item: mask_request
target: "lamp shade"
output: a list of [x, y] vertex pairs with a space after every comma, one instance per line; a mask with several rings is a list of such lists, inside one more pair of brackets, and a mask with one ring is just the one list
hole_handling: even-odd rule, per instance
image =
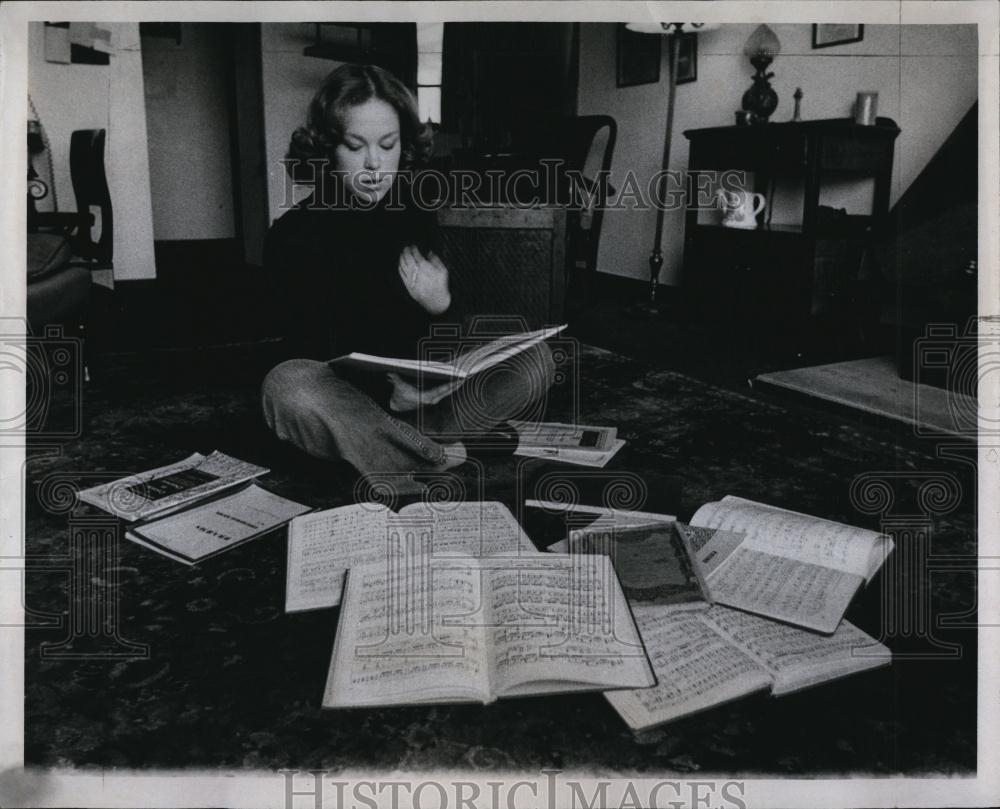
[[661, 22], [631, 22], [626, 24], [626, 28], [637, 33], [668, 35], [679, 33], [695, 33], [720, 28], [720, 23], [683, 23]]
[[773, 58], [779, 55], [781, 50], [780, 41], [772, 29], [767, 24], [760, 24], [753, 32], [747, 40], [744, 49], [744, 53], [749, 59], [759, 55]]

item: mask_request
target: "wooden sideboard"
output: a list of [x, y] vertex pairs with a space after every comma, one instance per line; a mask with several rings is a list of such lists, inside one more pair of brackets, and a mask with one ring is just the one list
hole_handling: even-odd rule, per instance
[[[868, 246], [888, 213], [895, 138], [901, 131], [891, 119], [879, 118], [874, 126], [856, 125], [851, 118], [695, 129], [684, 133], [689, 142], [689, 187], [697, 187], [699, 173], [734, 171], [745, 172], [749, 189], [764, 195], [768, 203], [758, 217], [757, 230], [740, 230], [700, 221], [699, 205], [688, 205], [685, 226], [684, 281], [700, 318], [728, 324], [788, 354], [814, 353], [818, 342], [828, 351], [847, 353], [865, 312], [864, 285], [858, 286], [860, 265]], [[874, 180], [870, 213], [850, 215], [819, 205], [823, 183]], [[775, 189], [789, 183], [804, 186], [800, 220], [792, 224], [771, 224]]]

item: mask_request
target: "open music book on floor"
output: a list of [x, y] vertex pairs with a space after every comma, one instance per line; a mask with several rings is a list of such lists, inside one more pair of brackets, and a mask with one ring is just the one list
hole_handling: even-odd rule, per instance
[[537, 550], [507, 507], [500, 502], [413, 503], [395, 513], [382, 504], [365, 503], [306, 514], [293, 520], [289, 527], [286, 596], [286, 611], [294, 612], [335, 606], [340, 603], [344, 576], [348, 568], [369, 563], [385, 563], [390, 553], [407, 555], [411, 559], [459, 554], [473, 556], [538, 554]]
[[722, 500], [701, 506], [687, 526], [677, 524], [682, 535], [692, 548], [701, 566], [711, 601], [825, 633], [835, 632], [857, 590], [872, 578], [894, 546], [890, 538], [882, 534], [728, 495]]
[[510, 359], [565, 329], [566, 325], [534, 331], [502, 336], [464, 352], [450, 362], [424, 359], [390, 358], [355, 352], [329, 360], [331, 365], [384, 373], [393, 372], [406, 376], [441, 382], [460, 381]]
[[608, 557], [600, 555], [537, 555], [529, 558], [442, 558], [425, 567], [370, 565], [350, 568], [347, 579], [322, 706], [343, 707], [459, 702], [493, 702], [496, 698], [576, 691], [650, 687], [656, 682], [630, 612]]
[[705, 610], [678, 607], [635, 606], [632, 611], [657, 678], [656, 687], [606, 693], [607, 699], [633, 730], [639, 731], [767, 689], [776, 697], [837, 679], [891, 663], [891, 654], [888, 648], [845, 620], [832, 635], [823, 635], [717, 605]]

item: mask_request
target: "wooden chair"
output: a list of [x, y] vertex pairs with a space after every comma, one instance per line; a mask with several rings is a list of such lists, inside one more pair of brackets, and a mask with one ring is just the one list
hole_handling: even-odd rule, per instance
[[[105, 170], [106, 129], [74, 131], [71, 136], [70, 153], [70, 170], [76, 205], [76, 212], [39, 212], [33, 217], [35, 227], [39, 232], [59, 232], [69, 240], [75, 262], [84, 262], [89, 270], [113, 268], [113, 210]], [[100, 233], [97, 239], [92, 238], [95, 219], [93, 208], [100, 213]]]
[[566, 180], [553, 190], [558, 204], [567, 205], [567, 221], [568, 253], [566, 287], [567, 309], [571, 317], [593, 303], [600, 241], [604, 212], [613, 189], [610, 184], [609, 177], [617, 134], [616, 119], [606, 115], [588, 115], [564, 119], [550, 134], [540, 152], [541, 158], [559, 160], [564, 171], [559, 175]]
[[588, 199], [592, 203], [582, 210], [571, 209], [568, 225], [571, 247], [571, 285], [578, 284], [584, 288], [580, 290], [588, 300], [593, 291], [593, 281], [596, 274], [603, 215], [612, 189], [609, 182], [609, 175], [616, 142], [617, 126], [615, 119], [606, 115], [589, 115], [569, 119], [564, 125], [562, 139], [565, 144], [564, 158], [569, 169], [579, 172], [585, 186], [574, 189], [580, 199]]
[[[113, 212], [104, 163], [106, 130], [75, 130], [70, 137], [70, 170], [77, 210], [72, 212], [33, 212], [27, 236], [27, 320], [33, 332], [41, 334], [47, 326], [64, 326], [69, 336], [85, 336], [95, 295], [91, 272], [113, 269]], [[100, 214], [100, 234], [94, 239], [95, 208]], [[84, 342], [85, 375], [87, 373], [88, 345]]]

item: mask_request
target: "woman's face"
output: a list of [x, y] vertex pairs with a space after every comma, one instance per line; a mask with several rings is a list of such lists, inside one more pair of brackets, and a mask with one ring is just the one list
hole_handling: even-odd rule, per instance
[[344, 137], [334, 150], [335, 170], [343, 173], [345, 186], [350, 194], [365, 204], [374, 204], [381, 200], [389, 190], [399, 166], [401, 151], [401, 138], [399, 118], [394, 108], [384, 100], [373, 98], [347, 109], [344, 115]]

